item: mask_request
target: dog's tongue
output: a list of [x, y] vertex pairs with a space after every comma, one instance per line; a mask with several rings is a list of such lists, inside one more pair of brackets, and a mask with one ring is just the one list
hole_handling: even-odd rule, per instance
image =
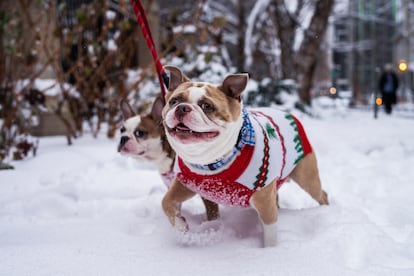
[[181, 131], [190, 131], [191, 129], [187, 127], [187, 126], [182, 123], [181, 123], [177, 125], [176, 128], [177, 129]]
[[178, 123], [173, 129], [169, 129], [170, 133], [175, 137], [179, 139], [182, 143], [186, 143], [202, 141], [209, 139], [215, 138], [219, 133], [217, 131], [213, 131], [201, 132], [194, 131], [183, 123]]

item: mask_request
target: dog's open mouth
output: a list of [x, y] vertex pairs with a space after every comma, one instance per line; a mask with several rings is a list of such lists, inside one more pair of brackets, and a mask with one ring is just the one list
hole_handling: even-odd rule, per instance
[[122, 154], [129, 155], [134, 157], [135, 156], [141, 156], [145, 154], [145, 151], [135, 151], [128, 148], [129, 147], [118, 146], [118, 152]]
[[187, 141], [188, 140], [200, 140], [208, 140], [214, 138], [219, 135], [219, 131], [215, 131], [199, 132], [193, 130], [184, 124], [183, 123], [179, 123], [179, 124], [172, 128], [168, 128], [170, 135], [176, 137], [181, 140]]

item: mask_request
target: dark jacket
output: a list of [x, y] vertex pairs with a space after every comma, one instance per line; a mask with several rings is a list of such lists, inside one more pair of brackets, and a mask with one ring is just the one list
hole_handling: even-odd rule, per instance
[[393, 72], [384, 72], [381, 76], [379, 82], [379, 91], [383, 94], [387, 93], [386, 92], [385, 89], [387, 78], [387, 74], [391, 75], [392, 83], [393, 90], [388, 92], [388, 93], [392, 93], [395, 94], [398, 88], [399, 84], [398, 78], [396, 74]]

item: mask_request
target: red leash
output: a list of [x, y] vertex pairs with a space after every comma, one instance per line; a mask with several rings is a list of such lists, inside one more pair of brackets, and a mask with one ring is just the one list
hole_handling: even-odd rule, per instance
[[156, 50], [147, 19], [144, 8], [140, 0], [131, 0], [132, 6], [144, 38], [151, 53], [156, 67], [158, 78], [160, 85], [162, 95], [164, 100], [166, 94], [165, 85], [168, 89], [169, 80], [168, 76], [163, 68], [163, 66], [159, 58]]

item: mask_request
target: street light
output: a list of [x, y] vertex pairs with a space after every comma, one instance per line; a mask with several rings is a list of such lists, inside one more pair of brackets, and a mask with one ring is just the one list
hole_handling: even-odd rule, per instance
[[406, 72], [408, 71], [408, 64], [406, 60], [400, 60], [399, 64], [398, 62], [398, 67], [399, 71], [403, 74], [402, 78], [403, 78], [402, 97], [403, 100], [405, 100], [407, 96], [406, 88], [407, 76]]
[[403, 60], [400, 60], [399, 65], [398, 63], [398, 68], [401, 73], [405, 73], [408, 69], [408, 66], [407, 61]]

